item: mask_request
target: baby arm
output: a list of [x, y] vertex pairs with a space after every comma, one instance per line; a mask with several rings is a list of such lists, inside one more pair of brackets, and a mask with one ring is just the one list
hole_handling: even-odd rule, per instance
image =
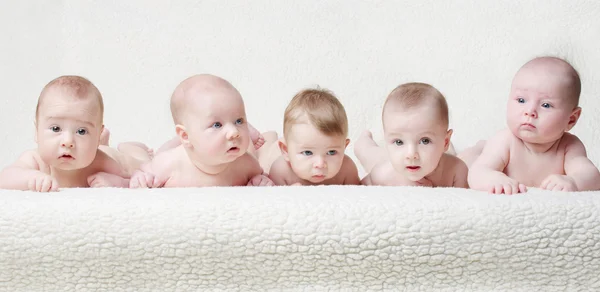
[[129, 186], [131, 174], [124, 162], [125, 160], [122, 154], [115, 150], [109, 147], [100, 147], [96, 156], [96, 160], [94, 163], [98, 165], [98, 171], [87, 178], [88, 185], [93, 188], [104, 187], [109, 187], [128, 188]]
[[342, 173], [343, 177], [343, 185], [360, 185], [361, 181], [358, 174], [358, 170], [356, 165], [352, 159], [349, 156], [345, 155], [340, 171]]
[[371, 173], [367, 174], [364, 178], [363, 176], [363, 179], [361, 179], [360, 184], [363, 185], [367, 186], [372, 185], [373, 185], [371, 178]]
[[29, 190], [41, 192], [57, 191], [59, 187], [57, 181], [49, 175], [41, 171], [39, 159], [41, 160], [35, 151], [31, 150], [24, 153], [20, 156], [16, 162], [2, 170], [0, 173], [0, 189]]
[[503, 130], [490, 139], [485, 145], [481, 154], [474, 162], [468, 172], [468, 185], [473, 189], [498, 194], [514, 194], [527, 191], [525, 185], [520, 183], [506, 175], [503, 171], [508, 162], [510, 153], [510, 145], [512, 137], [512, 133], [508, 130]]
[[250, 186], [273, 186], [274, 184], [272, 180], [266, 175], [265, 175], [263, 170], [258, 161], [251, 155], [245, 154], [246, 158], [250, 161], [244, 164], [249, 167], [247, 171], [250, 178], [247, 185]]
[[468, 177], [468, 168], [466, 164], [461, 160], [457, 158], [457, 163], [455, 167], [454, 176], [452, 187], [461, 188], [469, 188], [467, 177]]
[[158, 188], [163, 187], [169, 178], [175, 159], [173, 151], [166, 151], [159, 154], [152, 160], [141, 165], [139, 169], [135, 171], [131, 177], [129, 185], [130, 188]]
[[275, 185], [280, 186], [284, 186], [289, 185], [288, 179], [293, 172], [287, 162], [283, 157], [279, 157], [279, 158], [275, 160], [272, 164], [270, 168], [269, 177]]
[[543, 189], [565, 191], [579, 191], [600, 190], [600, 172], [592, 162], [588, 159], [584, 145], [579, 139], [572, 135], [573, 141], [565, 148], [565, 166], [564, 164], [565, 175], [550, 175], [543, 181], [540, 187]]

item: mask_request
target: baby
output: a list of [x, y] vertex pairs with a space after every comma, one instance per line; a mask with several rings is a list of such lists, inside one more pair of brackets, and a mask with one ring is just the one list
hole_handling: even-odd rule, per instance
[[[247, 151], [255, 156], [256, 151], [265, 143], [264, 137], [258, 130], [249, 123], [248, 122], [249, 134], [252, 143], [248, 147]], [[158, 148], [157, 153], [174, 148], [182, 144], [181, 139], [177, 136], [166, 142]], [[124, 146], [126, 147], [132, 145], [138, 148], [142, 145], [135, 145], [136, 142], [130, 142], [130, 144]], [[151, 148], [147, 150], [152, 152]], [[123, 147], [123, 144], [118, 146]]]
[[347, 137], [348, 133], [348, 121], [344, 107], [332, 93], [326, 90], [318, 89], [305, 89], [295, 95], [285, 110], [284, 117], [283, 139], [278, 140], [276, 132], [268, 132], [263, 134], [265, 138], [265, 146], [258, 150], [257, 154], [262, 166], [276, 185], [360, 185], [357, 168], [351, 158], [344, 154], [345, 149], [350, 141]]
[[456, 187], [467, 188], [467, 165], [457, 157], [443, 152], [449, 150], [452, 131], [448, 129], [449, 124], [448, 109], [444, 96], [436, 89], [430, 85], [421, 83], [407, 83], [399, 86], [390, 93], [384, 104], [382, 116], [386, 152], [375, 143], [370, 132], [365, 130], [355, 145], [355, 153], [368, 175], [363, 178], [362, 183], [366, 185]]
[[103, 125], [103, 99], [98, 89], [87, 79], [77, 76], [61, 76], [48, 83], [43, 89], [38, 100], [35, 123], [37, 149], [27, 151], [20, 156], [17, 161], [0, 172], [0, 188], [5, 189], [30, 190], [39, 192], [56, 191], [60, 187], [128, 187], [130, 175], [143, 161], [137, 159], [108, 147], [108, 134]]
[[175, 90], [171, 98], [171, 111], [175, 125], [176, 133], [182, 144], [158, 152], [151, 162], [144, 164], [133, 176], [130, 183], [131, 188], [230, 186], [261, 185], [272, 185], [271, 181], [265, 176], [257, 160], [247, 152], [250, 141], [244, 103], [240, 94], [229, 82], [216, 76], [205, 74], [190, 77], [180, 83]]
[[473, 148], [461, 153], [461, 157], [471, 165], [468, 178], [469, 185], [474, 189], [500, 194], [513, 194], [526, 191], [527, 187], [537, 187], [548, 190], [573, 191], [596, 190], [600, 189], [600, 172], [587, 157], [585, 147], [577, 137], [566, 132], [575, 126], [581, 114], [581, 109], [578, 105], [581, 88], [580, 76], [571, 65], [562, 59], [551, 57], [539, 57], [528, 62], [520, 68], [513, 79], [507, 107], [507, 120], [508, 128], [499, 132], [486, 142], [481, 142]]

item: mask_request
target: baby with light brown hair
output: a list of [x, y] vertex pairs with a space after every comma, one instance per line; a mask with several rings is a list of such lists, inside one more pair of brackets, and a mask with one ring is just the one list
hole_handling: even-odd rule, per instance
[[366, 185], [406, 186], [460, 187], [467, 188], [467, 167], [463, 161], [452, 155], [445, 153], [450, 147], [450, 141], [452, 130], [448, 129], [449, 123], [448, 107], [445, 97], [431, 85], [422, 83], [406, 83], [395, 88], [388, 96], [384, 104], [382, 115], [385, 142], [383, 150], [373, 139], [371, 132], [365, 131], [356, 143], [354, 150], [357, 157], [368, 175], [363, 178], [362, 183]]
[[344, 152], [350, 141], [348, 137], [348, 121], [344, 107], [331, 91], [324, 89], [306, 89], [297, 93], [289, 103], [284, 114], [284, 120], [283, 139], [278, 139], [276, 131], [263, 133], [265, 145], [256, 153], [262, 166], [276, 185], [358, 185], [360, 182], [356, 165]]
[[175, 125], [175, 132], [180, 141], [179, 145], [157, 153], [153, 160], [143, 165], [131, 178], [130, 188], [229, 186], [264, 185], [272, 185], [272, 181], [265, 176], [256, 158], [247, 152], [250, 141], [250, 136], [243, 99], [237, 89], [227, 81], [214, 75], [201, 74], [187, 78], [176, 87], [171, 98], [171, 111]]
[[148, 155], [139, 159], [101, 144], [108, 144], [108, 131], [104, 131], [103, 118], [104, 106], [102, 97], [97, 87], [85, 78], [78, 76], [61, 76], [49, 82], [43, 89], [38, 100], [35, 123], [37, 149], [26, 151], [13, 163], [0, 172], [0, 188], [5, 189], [30, 190], [39, 192], [56, 191], [60, 188], [75, 187], [128, 187], [129, 177], [140, 164], [150, 159]]
[[579, 74], [567, 61], [554, 57], [539, 57], [529, 61], [518, 70], [513, 79], [507, 105], [507, 129], [501, 130], [487, 141], [482, 141], [472, 148], [466, 150], [459, 155], [470, 165], [469, 184], [474, 189], [497, 194], [514, 194], [524, 192], [530, 187], [559, 191], [583, 191], [600, 189], [600, 173], [597, 168], [587, 157], [585, 146], [576, 136], [568, 133], [576, 124], [581, 114], [579, 103], [581, 84]]

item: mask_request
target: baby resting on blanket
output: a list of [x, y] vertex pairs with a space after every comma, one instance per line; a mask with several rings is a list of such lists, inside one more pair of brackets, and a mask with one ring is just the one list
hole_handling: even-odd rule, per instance
[[61, 76], [49, 82], [43, 89], [38, 100], [35, 120], [37, 149], [26, 151], [13, 163], [0, 172], [0, 188], [5, 189], [30, 190], [42, 192], [55, 191], [59, 188], [76, 187], [128, 187], [130, 174], [143, 162], [151, 158], [147, 155], [143, 157], [135, 157], [108, 147], [108, 133], [103, 126], [103, 99], [98, 89], [88, 80], [79, 76]]
[[369, 130], [362, 134], [355, 146], [355, 153], [363, 167], [369, 174], [363, 178], [362, 183], [366, 185], [455, 187], [467, 188], [467, 167], [465, 163], [455, 156], [444, 152], [449, 150], [452, 130], [448, 128], [449, 123], [447, 103], [443, 95], [431, 85], [422, 83], [406, 83], [395, 88], [388, 96], [384, 104], [382, 115], [385, 141], [384, 148], [375, 143]]
[[264, 185], [272, 185], [271, 180], [265, 176], [256, 158], [247, 152], [250, 141], [249, 127], [246, 118], [244, 102], [239, 92], [228, 81], [216, 76], [204, 74], [187, 78], [178, 85], [171, 97], [171, 111], [175, 125], [176, 133], [182, 144], [173, 148], [163, 147], [150, 162], [143, 164], [140, 170], [136, 171], [130, 181], [130, 188], [229, 186]]
[[507, 107], [508, 128], [456, 156], [451, 155], [452, 148], [446, 99], [437, 89], [427, 83], [408, 83], [400, 85], [391, 92], [384, 103], [382, 117], [385, 143], [377, 146], [369, 131], [364, 131], [353, 148], [357, 157], [368, 174], [360, 181], [355, 163], [344, 153], [348, 143], [348, 120], [344, 107], [331, 91], [320, 89], [305, 89], [296, 94], [285, 110], [283, 137], [279, 140], [275, 132], [260, 133], [247, 123], [244, 102], [239, 92], [227, 80], [208, 74], [192, 76], [179, 84], [171, 96], [171, 109], [177, 137], [163, 145], [155, 155], [144, 144], [135, 142], [121, 143], [117, 150], [108, 147], [108, 133], [103, 124], [103, 101], [99, 90], [87, 79], [77, 76], [62, 76], [48, 83], [39, 96], [35, 120], [37, 149], [26, 151], [12, 164], [0, 171], [0, 188], [41, 191], [53, 191], [61, 187], [168, 187], [306, 185], [352, 185], [356, 184], [401, 186], [468, 187], [493, 193], [513, 194], [526, 191], [528, 186], [557, 191], [600, 190], [600, 172], [588, 158], [583, 143], [574, 135], [568, 133], [576, 124], [581, 114], [579, 103], [581, 82], [577, 72], [567, 61], [554, 57], [540, 57], [529, 61], [519, 69], [513, 80]]
[[499, 132], [487, 141], [482, 141], [472, 148], [465, 151], [459, 155], [471, 166], [468, 178], [469, 184], [472, 188], [497, 194], [513, 194], [526, 191], [527, 186], [558, 191], [600, 190], [600, 174], [597, 168], [587, 157], [584, 145], [576, 136], [567, 132], [575, 126], [581, 114], [579, 103], [581, 84], [578, 73], [567, 61], [553, 57], [539, 57], [528, 62], [518, 70], [513, 80], [507, 106], [507, 120], [508, 128]]
[[348, 137], [348, 121], [344, 107], [332, 93], [324, 89], [306, 89], [297, 93], [289, 103], [284, 114], [284, 127], [282, 139], [278, 139], [276, 132], [267, 132], [263, 134], [265, 138], [265, 145], [257, 151], [257, 156], [262, 166], [276, 185], [356, 185], [360, 184], [357, 167], [350, 157], [344, 154], [346, 148], [350, 141]]

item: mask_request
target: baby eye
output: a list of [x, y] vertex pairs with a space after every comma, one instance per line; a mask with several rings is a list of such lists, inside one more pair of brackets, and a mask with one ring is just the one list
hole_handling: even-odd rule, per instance
[[58, 126], [52, 126], [51, 129], [53, 132], [60, 132], [61, 128]]
[[393, 143], [398, 146], [402, 146], [403, 145], [403, 141], [402, 141], [398, 139], [396, 140], [394, 140]]
[[547, 108], [551, 108], [552, 106], [548, 103], [544, 103], [543, 102], [542, 107]]
[[77, 134], [82, 135], [84, 135], [88, 133], [88, 131], [86, 129], [82, 128], [81, 128], [77, 130]]
[[337, 153], [337, 151], [335, 150], [331, 150], [327, 152], [327, 154], [333, 156], [331, 155], [336, 155]]
[[237, 119], [236, 122], [237, 125], [240, 125], [244, 123], [244, 119], [240, 118], [241, 119]]
[[427, 145], [432, 141], [428, 138], [422, 138], [420, 142], [424, 145]]
[[310, 156], [314, 153], [312, 151], [306, 150], [307, 151], [302, 151], [301, 154], [306, 156]]
[[519, 97], [518, 99], [517, 97], [517, 102], [520, 103], [524, 103], [525, 102], [524, 98]]
[[213, 128], [217, 128], [218, 129], [222, 127], [222, 124], [219, 122], [215, 122], [212, 126]]

